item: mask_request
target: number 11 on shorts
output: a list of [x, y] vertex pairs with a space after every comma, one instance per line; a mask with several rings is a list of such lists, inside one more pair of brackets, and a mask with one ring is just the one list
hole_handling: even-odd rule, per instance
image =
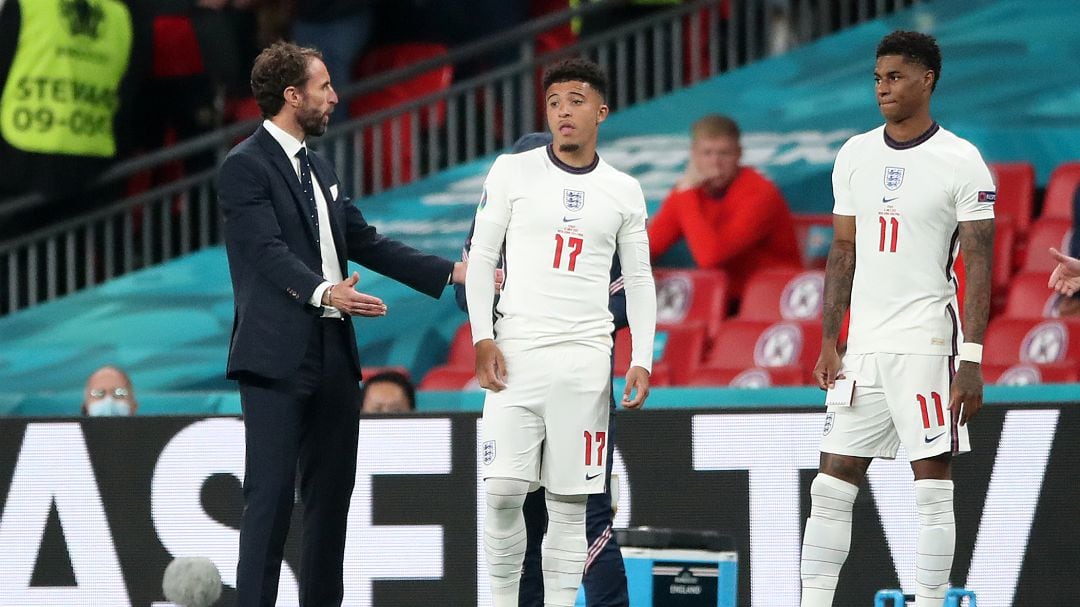
[[593, 444], [596, 443], [596, 466], [603, 466], [603, 456], [605, 452], [606, 444], [606, 432], [600, 431], [593, 433], [585, 429], [584, 433], [585, 447], [584, 456], [585, 466], [593, 466], [592, 459]]

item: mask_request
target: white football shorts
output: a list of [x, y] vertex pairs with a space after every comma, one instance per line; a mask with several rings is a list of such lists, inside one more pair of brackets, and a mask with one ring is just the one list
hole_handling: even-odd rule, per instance
[[910, 461], [928, 458], [947, 452], [958, 454], [970, 451], [967, 427], [960, 425], [949, 409], [951, 378], [954, 370], [950, 368], [951, 357], [935, 355], [897, 354], [879, 353], [843, 356], [842, 376], [855, 380], [854, 396], [851, 406], [828, 406], [821, 447], [822, 452], [870, 458], [894, 459], [902, 442]]
[[612, 367], [610, 353], [599, 347], [576, 344], [559, 344], [520, 351], [503, 351], [507, 367], [507, 387], [499, 393], [487, 391], [484, 405], [480, 456], [483, 461], [483, 478], [510, 478], [541, 484], [553, 493], [569, 495], [600, 493], [604, 492]]

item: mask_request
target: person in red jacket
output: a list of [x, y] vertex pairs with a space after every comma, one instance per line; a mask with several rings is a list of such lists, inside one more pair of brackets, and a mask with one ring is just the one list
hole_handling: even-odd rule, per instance
[[802, 267], [792, 215], [782, 194], [775, 184], [753, 168], [741, 165], [740, 131], [736, 122], [725, 116], [710, 114], [696, 121], [691, 128], [692, 140], [688, 169], [663, 202], [659, 211], [648, 226], [651, 256], [655, 261], [683, 238], [696, 265], [702, 268], [717, 268], [727, 272], [732, 296], [737, 301], [750, 274], [761, 269], [779, 267]]

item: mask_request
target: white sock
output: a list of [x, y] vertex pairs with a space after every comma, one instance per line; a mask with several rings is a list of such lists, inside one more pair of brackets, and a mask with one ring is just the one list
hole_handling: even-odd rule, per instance
[[526, 531], [522, 508], [529, 486], [528, 482], [514, 479], [493, 478], [485, 480], [486, 496], [486, 515], [484, 531], [484, 544], [488, 567], [493, 607], [517, 607], [521, 574], [526, 542]]
[[548, 528], [543, 548], [544, 606], [574, 607], [582, 578], [587, 552], [587, 544], [585, 527], [586, 495], [557, 495], [549, 491], [545, 493], [548, 512]]
[[810, 488], [811, 500], [811, 512], [806, 524], [801, 557], [802, 607], [831, 607], [840, 571], [849, 553], [851, 534], [853, 504], [859, 490], [857, 486], [820, 472], [815, 478]]
[[915, 496], [919, 525], [916, 559], [916, 607], [942, 607], [948, 587], [955, 547], [956, 532], [953, 505], [953, 482], [949, 480], [925, 479], [914, 481]]

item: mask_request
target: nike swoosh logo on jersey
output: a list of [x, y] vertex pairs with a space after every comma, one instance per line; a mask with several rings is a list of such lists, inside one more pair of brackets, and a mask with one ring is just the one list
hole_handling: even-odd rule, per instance
[[882, 202], [886, 204], [890, 203], [893, 201], [897, 200], [899, 197], [888, 198], [884, 197], [883, 196]]
[[598, 477], [602, 473], [598, 473], [591, 475], [587, 474], [585, 475], [585, 479], [586, 481], [590, 481]]
[[581, 217], [568, 217], [564, 216], [563, 219], [564, 222], [572, 222], [581, 219]]
[[925, 443], [929, 444], [935, 441], [939, 438], [945, 435], [945, 431], [933, 437], [924, 437], [924, 439]]

